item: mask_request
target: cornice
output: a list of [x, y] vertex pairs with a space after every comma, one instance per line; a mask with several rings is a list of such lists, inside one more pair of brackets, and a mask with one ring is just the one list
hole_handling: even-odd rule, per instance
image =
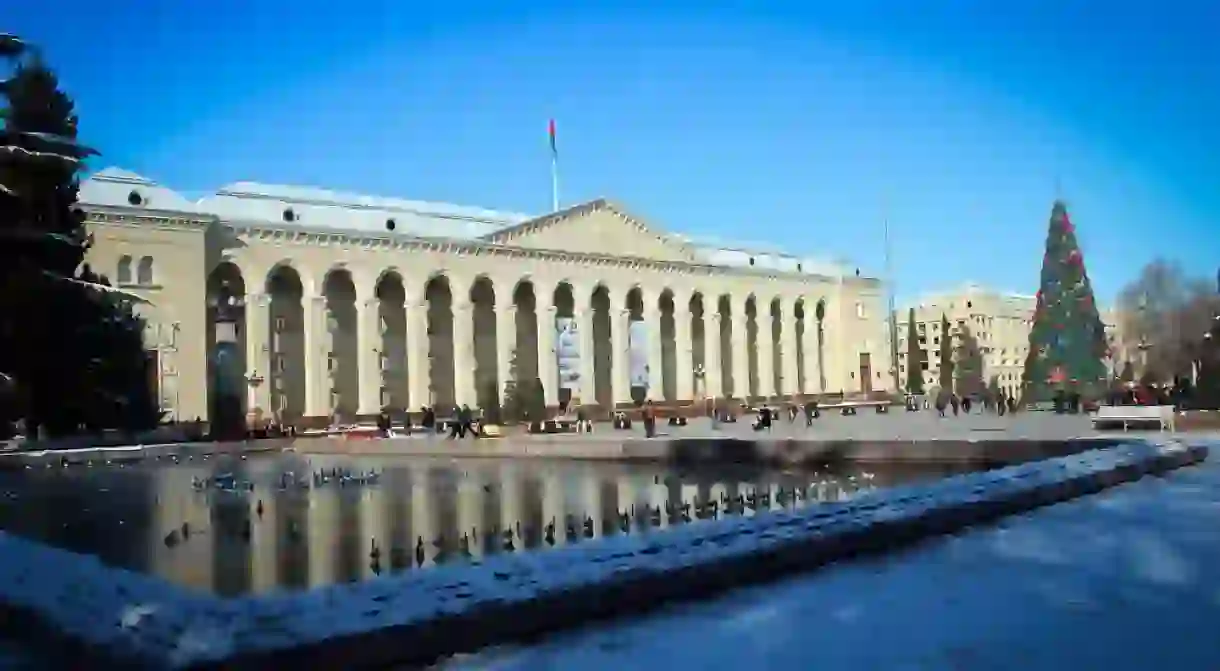
[[151, 209], [136, 211], [105, 206], [81, 205], [86, 214], [86, 224], [99, 223], [126, 226], [153, 226], [178, 230], [205, 230], [215, 222], [214, 218], [203, 215], [163, 210]]
[[369, 250], [438, 252], [463, 257], [493, 257], [619, 268], [631, 271], [645, 270], [665, 274], [677, 274], [695, 277], [741, 277], [822, 285], [841, 284], [860, 286], [880, 286], [880, 281], [869, 278], [844, 277], [676, 261], [666, 261], [560, 250], [529, 248], [494, 243], [479, 239], [378, 235], [331, 229], [280, 225], [259, 221], [223, 220], [211, 215], [144, 209], [139, 210], [86, 204], [87, 222], [132, 226], [154, 226], [179, 230], [205, 230], [209, 225], [218, 224], [249, 240], [261, 243], [319, 247], [343, 247]]

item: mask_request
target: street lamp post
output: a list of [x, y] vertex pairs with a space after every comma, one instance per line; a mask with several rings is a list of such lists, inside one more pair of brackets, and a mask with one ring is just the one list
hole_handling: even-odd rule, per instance
[[214, 439], [230, 439], [243, 437], [245, 433], [245, 419], [242, 402], [247, 382], [239, 360], [241, 354], [238, 343], [238, 327], [244, 308], [243, 299], [227, 280], [223, 280], [218, 288], [209, 298], [209, 305], [212, 311], [215, 336], [213, 359], [214, 391], [211, 418], [211, 432]]

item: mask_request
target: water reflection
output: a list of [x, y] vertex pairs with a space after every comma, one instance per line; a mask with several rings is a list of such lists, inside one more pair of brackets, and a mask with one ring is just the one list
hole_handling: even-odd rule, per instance
[[848, 498], [859, 491], [917, 478], [943, 477], [949, 470], [887, 470], [841, 473], [711, 470], [695, 472], [598, 463], [361, 459], [279, 455], [241, 460], [230, 458], [178, 463], [146, 463], [133, 466], [47, 468], [0, 474], [0, 527], [64, 548], [96, 555], [111, 564], [158, 575], [182, 585], [230, 596], [279, 588], [303, 588], [457, 561], [475, 561], [488, 555], [581, 542], [621, 533], [657, 533], [671, 526], [734, 515], [758, 515], [777, 510]]

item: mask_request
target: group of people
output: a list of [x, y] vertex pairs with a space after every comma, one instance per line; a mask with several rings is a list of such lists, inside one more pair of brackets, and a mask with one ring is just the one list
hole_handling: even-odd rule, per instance
[[[476, 412], [467, 405], [453, 407], [453, 417], [446, 422], [450, 439], [464, 438], [468, 435], [473, 438], [479, 438], [482, 432], [482, 423]], [[421, 408], [420, 428], [425, 431], [440, 432], [445, 426], [444, 422], [439, 422], [435, 408], [426, 406]], [[392, 437], [394, 433], [392, 417], [388, 409], [384, 409], [378, 414], [377, 425], [378, 429], [384, 437]], [[404, 424], [406, 433], [410, 434], [411, 426], [409, 419]]]
[[[814, 420], [820, 416], [820, 410], [817, 401], [810, 401], [801, 406], [790, 404], [786, 406], [789, 423], [795, 422], [797, 418], [803, 414], [807, 428], [812, 426]], [[778, 410], [765, 406], [758, 409], [755, 421], [751, 427], [756, 431], [770, 430], [781, 415]]]

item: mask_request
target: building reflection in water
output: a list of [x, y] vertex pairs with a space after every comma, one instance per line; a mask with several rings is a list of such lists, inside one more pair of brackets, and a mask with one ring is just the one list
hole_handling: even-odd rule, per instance
[[[18, 494], [0, 504], [0, 523], [8, 530], [69, 549], [96, 554], [109, 563], [155, 574], [188, 587], [227, 595], [311, 587], [533, 548], [559, 546], [622, 533], [655, 533], [672, 525], [736, 514], [750, 516], [822, 501], [839, 501], [863, 489], [946, 475], [953, 471], [879, 471], [872, 475], [762, 471], [681, 472], [663, 468], [587, 463], [385, 460], [287, 456], [255, 459], [143, 465], [123, 469], [67, 467], [3, 483]], [[223, 474], [231, 476], [231, 487], [201, 486], [202, 481]]]

